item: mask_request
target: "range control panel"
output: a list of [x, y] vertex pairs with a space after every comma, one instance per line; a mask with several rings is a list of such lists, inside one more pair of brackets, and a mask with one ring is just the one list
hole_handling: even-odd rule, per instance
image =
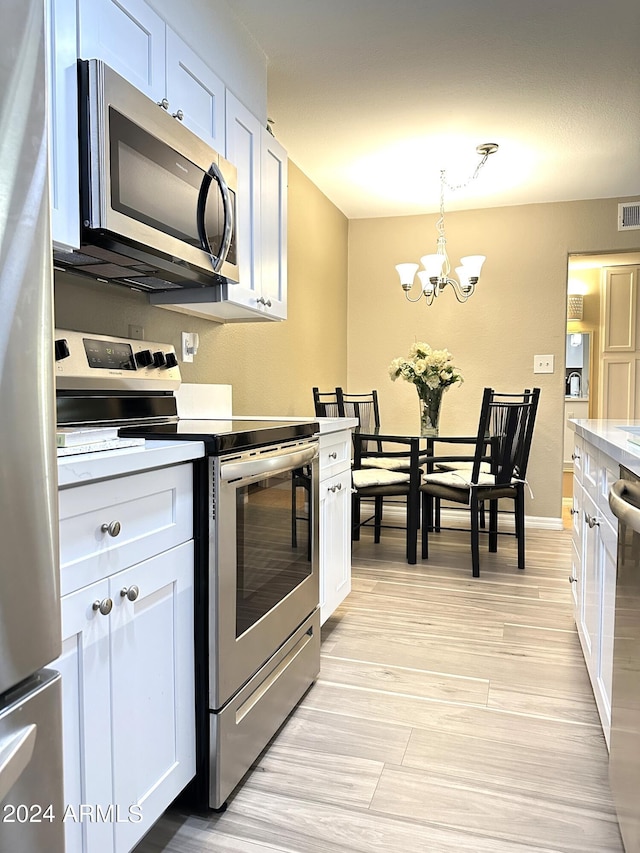
[[54, 350], [56, 385], [57, 390], [97, 390], [174, 391], [179, 387], [181, 379], [175, 348], [169, 344], [115, 337], [69, 330], [56, 329], [54, 336]]

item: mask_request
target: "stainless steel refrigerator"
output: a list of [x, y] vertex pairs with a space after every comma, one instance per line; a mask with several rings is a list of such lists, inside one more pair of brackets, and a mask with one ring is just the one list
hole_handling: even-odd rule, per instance
[[49, 205], [45, 63], [44, 0], [3, 0], [0, 34], [0, 650], [0, 853], [61, 853], [64, 849], [60, 676], [47, 668], [60, 654], [60, 624], [55, 437], [55, 406], [52, 358], [52, 280]]

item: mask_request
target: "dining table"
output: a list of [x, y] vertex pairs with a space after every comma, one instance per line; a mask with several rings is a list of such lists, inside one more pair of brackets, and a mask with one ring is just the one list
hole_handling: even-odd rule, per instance
[[[406, 556], [408, 564], [415, 565], [417, 561], [417, 537], [420, 526], [420, 487], [424, 476], [433, 472], [436, 462], [458, 461], [462, 459], [473, 460], [477, 436], [450, 436], [440, 432], [425, 434], [388, 429], [381, 426], [363, 429], [359, 427], [353, 428], [353, 470], [361, 469], [363, 459], [372, 458], [398, 458], [399, 468], [409, 474], [409, 491], [407, 497], [407, 539]], [[471, 446], [468, 453], [434, 457], [436, 443]], [[429, 519], [430, 529], [438, 530], [440, 526], [440, 507], [437, 503], [435, 519]], [[405, 446], [404, 450], [389, 451], [388, 446]]]

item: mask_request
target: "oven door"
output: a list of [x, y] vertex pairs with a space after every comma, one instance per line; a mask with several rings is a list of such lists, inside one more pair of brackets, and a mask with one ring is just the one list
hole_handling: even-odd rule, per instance
[[[147, 251], [161, 267], [160, 259], [164, 257], [183, 267], [183, 287], [216, 283], [212, 276], [218, 274], [233, 282], [238, 282], [235, 227], [236, 171], [234, 166], [102, 62], [90, 60], [80, 62], [82, 163], [81, 174], [84, 233], [83, 242], [94, 243], [142, 262]], [[187, 276], [185, 265], [193, 272]]]
[[[212, 459], [210, 483], [213, 515], [209, 546], [209, 701], [211, 710], [218, 711], [288, 639], [319, 604], [318, 558], [318, 441], [310, 440], [302, 443], [265, 448], [240, 455]], [[311, 548], [305, 536], [298, 536], [296, 548], [292, 544], [292, 479], [294, 471], [308, 465], [311, 473], [309, 501]]]

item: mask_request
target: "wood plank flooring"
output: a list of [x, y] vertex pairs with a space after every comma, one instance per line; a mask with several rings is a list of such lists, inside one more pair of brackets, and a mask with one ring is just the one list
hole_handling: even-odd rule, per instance
[[527, 570], [517, 571], [515, 538], [500, 537], [498, 554], [490, 555], [482, 544], [480, 579], [471, 579], [468, 533], [445, 530], [430, 539], [430, 559], [413, 567], [404, 562], [404, 534], [386, 528], [377, 547], [369, 530], [353, 548], [353, 592], [323, 628], [322, 674], [236, 791], [223, 814], [202, 817], [170, 809], [137, 849], [135, 853], [268, 853], [553, 853], [619, 853], [623, 850], [607, 781], [607, 751], [572, 617], [568, 578], [570, 549], [570, 531], [527, 531]]

